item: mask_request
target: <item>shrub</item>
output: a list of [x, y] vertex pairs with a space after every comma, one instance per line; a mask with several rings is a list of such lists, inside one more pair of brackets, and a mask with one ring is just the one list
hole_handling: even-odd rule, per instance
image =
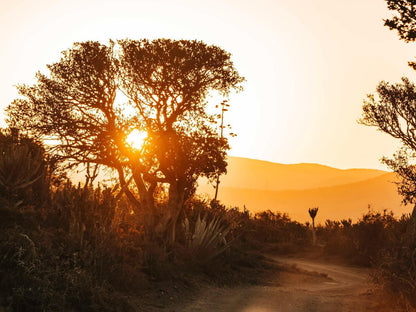
[[346, 259], [355, 264], [370, 266], [371, 265], [377, 265], [379, 261], [381, 253], [395, 245], [400, 234], [401, 222], [395, 218], [392, 212], [388, 212], [385, 210], [381, 213], [379, 212], [369, 211], [360, 219], [354, 224], [351, 219], [347, 220], [337, 221], [326, 220], [325, 226], [318, 227], [318, 235], [321, 241], [324, 245], [324, 251], [328, 254], [334, 254], [342, 256]]
[[393, 243], [383, 250], [378, 261], [377, 270], [374, 276], [375, 281], [385, 292], [388, 297], [399, 306], [408, 311], [416, 311], [416, 220], [414, 216], [404, 215], [401, 219], [397, 220], [397, 225], [393, 234]]

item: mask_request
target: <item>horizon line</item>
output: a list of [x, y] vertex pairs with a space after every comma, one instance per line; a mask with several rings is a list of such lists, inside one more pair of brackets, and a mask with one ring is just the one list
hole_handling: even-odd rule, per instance
[[278, 162], [266, 159], [253, 158], [249, 157], [232, 155], [233, 154], [228, 154], [227, 157], [229, 157], [245, 159], [258, 161], [281, 165], [315, 165], [341, 170], [362, 170], [360, 169], [369, 170], [374, 170], [387, 172], [394, 172], [394, 171], [387, 169], [383, 169], [364, 167], [338, 167], [334, 165], [330, 165], [321, 163], [313, 162], [304, 162], [294, 163]]

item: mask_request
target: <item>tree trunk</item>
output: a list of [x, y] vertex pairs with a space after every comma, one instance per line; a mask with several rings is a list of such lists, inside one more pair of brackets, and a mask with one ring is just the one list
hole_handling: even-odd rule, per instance
[[168, 207], [159, 223], [156, 227], [156, 232], [160, 235], [165, 234], [168, 244], [173, 245], [176, 239], [176, 227], [177, 221], [182, 210], [185, 196], [185, 189], [184, 184], [179, 181], [175, 181], [170, 184], [169, 188], [169, 192]]
[[132, 177], [139, 191], [139, 198], [138, 200], [130, 190], [129, 185], [131, 179], [126, 183], [123, 170], [120, 166], [117, 170], [119, 175], [119, 180], [122, 187], [122, 190], [126, 195], [129, 200], [133, 205], [134, 213], [139, 216], [141, 216], [143, 221], [146, 234], [152, 239], [154, 235], [155, 228], [154, 215], [155, 206], [153, 194], [156, 186], [155, 182], [148, 187], [147, 188], [141, 176], [138, 172], [134, 173]]
[[411, 218], [412, 216], [413, 224], [413, 233], [416, 233], [416, 203], [413, 208]]
[[133, 178], [137, 187], [139, 191], [140, 210], [136, 213], [141, 216], [143, 220], [144, 224], [145, 231], [149, 238], [152, 240], [157, 233], [155, 233], [155, 208], [154, 191], [157, 183], [151, 183], [150, 185], [146, 186], [141, 175], [133, 173]]

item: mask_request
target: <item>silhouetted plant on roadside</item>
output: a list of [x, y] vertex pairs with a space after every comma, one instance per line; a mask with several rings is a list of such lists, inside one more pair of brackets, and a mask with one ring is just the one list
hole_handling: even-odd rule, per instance
[[312, 228], [313, 242], [312, 240], [313, 245], [316, 245], [316, 237], [315, 222], [315, 218], [317, 214], [319, 208], [317, 207], [313, 207], [315, 208], [309, 208], [308, 211], [310, 216], [312, 220]]
[[184, 221], [185, 234], [187, 238], [187, 243], [186, 245], [191, 255], [199, 262], [207, 263], [228, 249], [230, 245], [226, 238], [230, 230], [229, 225], [224, 222], [221, 217], [215, 216], [209, 219], [206, 213], [202, 218], [198, 214], [198, 216], [192, 230], [190, 227], [189, 221], [186, 217]]

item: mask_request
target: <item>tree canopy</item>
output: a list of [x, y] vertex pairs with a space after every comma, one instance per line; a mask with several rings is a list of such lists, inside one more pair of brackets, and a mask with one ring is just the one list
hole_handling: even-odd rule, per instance
[[[214, 116], [207, 113], [207, 98], [210, 92], [217, 92], [226, 98], [232, 90], [240, 91], [244, 78], [240, 76], [234, 67], [229, 53], [216, 46], [210, 46], [200, 41], [159, 39], [151, 41], [126, 39], [112, 42], [107, 45], [91, 41], [74, 44], [72, 48], [64, 52], [59, 62], [47, 66], [49, 74], [37, 73], [37, 82], [34, 86], [18, 85], [20, 96], [7, 109], [9, 124], [41, 139], [54, 139], [57, 143], [52, 149], [63, 158], [75, 164], [93, 163], [111, 168], [117, 171], [120, 183], [127, 196], [135, 205], [137, 213], [152, 213], [155, 189], [162, 184], [169, 187], [169, 203], [160, 228], [166, 228], [169, 223], [174, 235], [174, 225], [185, 199], [194, 191], [197, 178], [203, 176], [210, 178], [226, 171], [226, 152], [229, 148], [227, 139], [219, 137]], [[137, 149], [126, 143], [126, 138], [134, 129], [145, 132], [147, 137], [142, 147]], [[149, 228], [155, 228], [155, 219], [148, 217]], [[135, 187], [139, 195], [135, 196]]]
[[390, 158], [385, 157], [381, 160], [401, 176], [403, 179], [399, 186], [399, 192], [403, 197], [404, 203], [412, 203], [416, 198], [416, 170], [414, 166], [410, 165], [409, 160], [416, 157], [416, 86], [406, 78], [402, 78], [402, 83], [392, 84], [383, 81], [378, 85], [376, 95], [370, 94], [364, 102], [363, 109], [363, 118], [360, 120], [363, 125], [373, 126], [399, 140], [403, 143], [403, 148]]

